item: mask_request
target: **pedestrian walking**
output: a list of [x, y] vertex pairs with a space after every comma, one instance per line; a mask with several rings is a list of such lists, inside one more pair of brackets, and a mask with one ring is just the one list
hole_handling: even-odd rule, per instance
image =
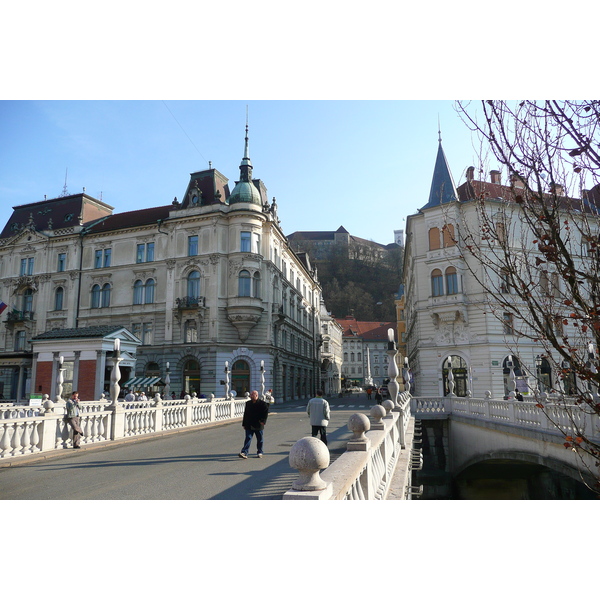
[[73, 391], [70, 399], [67, 400], [66, 405], [66, 420], [73, 430], [73, 448], [80, 448], [81, 435], [84, 433], [81, 427], [80, 422], [79, 399], [77, 391]]
[[383, 400], [380, 388], [378, 388], [376, 389], [375, 398], [377, 404], [382, 404], [382, 400]]
[[124, 399], [127, 402], [134, 402], [136, 398], [135, 394], [134, 394], [130, 389]]
[[310, 418], [310, 422], [312, 430], [312, 437], [320, 436], [321, 441], [327, 446], [326, 428], [328, 424], [330, 416], [330, 407], [328, 401], [323, 398], [323, 391], [318, 390], [315, 397], [310, 400], [307, 406], [307, 413]]
[[257, 447], [257, 458], [263, 458], [264, 434], [264, 428], [268, 417], [269, 405], [264, 401], [259, 399], [259, 395], [257, 391], [253, 390], [250, 395], [250, 399], [245, 404], [242, 426], [245, 431], [245, 438], [243, 447], [238, 456], [247, 459], [253, 435], [256, 435]]

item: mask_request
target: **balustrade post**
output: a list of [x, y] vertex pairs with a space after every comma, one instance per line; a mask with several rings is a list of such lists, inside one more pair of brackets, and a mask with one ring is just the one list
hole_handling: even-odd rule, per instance
[[324, 481], [320, 476], [320, 470], [327, 468], [331, 459], [327, 446], [318, 438], [306, 436], [297, 441], [291, 449], [289, 457], [289, 463], [291, 467], [299, 472], [299, 477], [293, 484], [291, 489], [283, 495], [283, 500], [296, 500], [300, 499], [315, 500], [329, 500], [332, 493], [332, 484]]
[[370, 421], [366, 415], [359, 413], [355, 413], [350, 418], [348, 422], [348, 429], [354, 433], [351, 438], [347, 443], [347, 451], [366, 451], [370, 449], [371, 441], [366, 437], [365, 432], [370, 430]]
[[371, 427], [372, 430], [385, 430], [385, 425], [382, 420], [386, 416], [386, 412], [385, 408], [381, 405], [376, 404], [372, 407], [370, 411], [370, 415], [373, 420]]
[[42, 425], [40, 433], [40, 448], [42, 452], [52, 450], [55, 448], [56, 438], [57, 420], [63, 420], [63, 415], [58, 415], [47, 410], [43, 416]]

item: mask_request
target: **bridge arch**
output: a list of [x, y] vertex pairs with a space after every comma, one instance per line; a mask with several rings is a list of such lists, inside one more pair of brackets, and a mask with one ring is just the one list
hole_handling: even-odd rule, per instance
[[472, 499], [476, 500], [491, 499], [523, 499], [536, 500], [559, 499], [594, 499], [598, 497], [592, 490], [593, 482], [589, 481], [587, 487], [582, 480], [580, 472], [573, 466], [553, 458], [525, 452], [499, 451], [474, 457], [453, 475], [453, 497], [457, 499]]

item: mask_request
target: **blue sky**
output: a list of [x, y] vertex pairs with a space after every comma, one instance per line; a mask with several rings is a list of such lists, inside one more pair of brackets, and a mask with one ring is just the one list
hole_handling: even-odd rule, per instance
[[13, 207], [61, 195], [66, 184], [69, 194], [85, 191], [114, 207], [114, 213], [168, 204], [177, 196], [181, 200], [191, 172], [207, 168], [209, 162], [233, 182], [237, 180], [243, 151], [246, 110], [248, 106], [250, 147], [255, 176], [265, 181], [270, 199], [276, 196], [283, 231], [287, 234], [300, 230], [334, 230], [342, 225], [354, 235], [384, 244], [392, 242], [394, 229], [404, 229], [405, 218], [427, 202], [438, 143], [438, 117], [441, 126], [443, 145], [457, 185], [464, 179], [464, 170], [476, 160], [471, 133], [456, 114], [453, 101], [353, 101], [349, 100], [297, 101], [224, 100], [220, 101], [92, 101], [0, 101], [0, 221], [5, 224]]

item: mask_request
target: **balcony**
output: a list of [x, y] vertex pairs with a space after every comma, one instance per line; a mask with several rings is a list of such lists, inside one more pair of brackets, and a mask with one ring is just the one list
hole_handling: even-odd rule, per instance
[[28, 321], [32, 321], [34, 318], [34, 311], [21, 311], [13, 310], [7, 314], [7, 318], [6, 323], [9, 324], [19, 323]]
[[205, 308], [205, 297], [200, 296], [198, 297], [187, 296], [180, 298], [177, 297], [175, 301], [178, 309], [186, 309]]

